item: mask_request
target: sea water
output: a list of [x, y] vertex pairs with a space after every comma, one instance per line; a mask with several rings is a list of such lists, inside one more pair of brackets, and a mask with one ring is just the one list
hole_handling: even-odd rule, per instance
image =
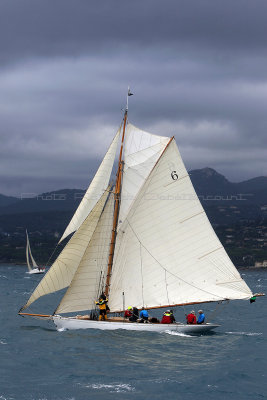
[[[257, 298], [256, 302], [251, 304], [247, 301], [234, 301], [227, 305], [218, 307], [214, 322], [221, 324], [215, 333], [201, 336], [185, 335], [167, 331], [163, 333], [143, 332], [84, 330], [58, 332], [52, 322], [19, 317], [17, 313], [43, 275], [27, 275], [25, 266], [0, 265], [0, 400], [40, 400], [133, 399], [184, 399], [217, 399], [253, 400], [267, 398], [267, 328], [266, 297]], [[251, 288], [253, 292], [267, 292], [267, 270], [242, 270], [241, 274]], [[50, 298], [45, 296], [35, 311], [42, 313], [51, 312]], [[184, 313], [191, 311], [191, 307], [175, 309], [176, 320], [184, 321]], [[217, 305], [213, 303], [201, 305], [208, 318]], [[153, 314], [160, 317], [160, 310]]]

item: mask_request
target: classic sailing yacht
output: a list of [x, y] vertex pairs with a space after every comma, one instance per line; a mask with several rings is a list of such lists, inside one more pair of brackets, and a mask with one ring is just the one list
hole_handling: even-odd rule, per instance
[[[45, 268], [43, 267], [39, 267], [33, 257], [31, 251], [29, 239], [27, 229], [26, 231], [26, 240], [27, 238], [26, 247], [26, 257], [28, 269], [28, 272], [26, 273], [33, 274], [41, 274], [45, 272]], [[32, 266], [31, 267], [30, 260], [31, 259]]]
[[[59, 242], [74, 233], [50, 269], [21, 309], [19, 314], [52, 319], [59, 329], [120, 329], [150, 331], [158, 331], [173, 330], [179, 332], [201, 333], [216, 328], [216, 324], [189, 325], [178, 323], [169, 324], [132, 322], [116, 317], [110, 318], [106, 321], [98, 321], [85, 316], [68, 316], [66, 315], [95, 309], [95, 302], [103, 291], [108, 298], [110, 313], [121, 313], [130, 306], [148, 309], [154, 309], [228, 300], [252, 298], [252, 293], [231, 261], [213, 229], [196, 194], [173, 137], [159, 136], [143, 131], [128, 122], [128, 96], [123, 121], [79, 206]], [[68, 288], [53, 315], [33, 314], [22, 312], [40, 297], [64, 288]], [[119, 160], [115, 187], [109, 184], [119, 139], [120, 143]]]

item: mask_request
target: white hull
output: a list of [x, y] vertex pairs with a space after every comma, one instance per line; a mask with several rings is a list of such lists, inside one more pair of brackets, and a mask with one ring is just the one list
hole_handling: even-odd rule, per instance
[[30, 274], [41, 274], [45, 273], [45, 268], [39, 270], [38, 268], [35, 268], [30, 271], [26, 273]]
[[90, 329], [113, 330], [122, 329], [126, 330], [137, 331], [145, 331], [164, 332], [167, 330], [176, 332], [181, 333], [189, 333], [198, 334], [205, 333], [218, 327], [219, 325], [212, 324], [190, 325], [183, 324], [177, 323], [170, 324], [150, 323], [137, 323], [105, 321], [85, 320], [78, 319], [69, 317], [62, 317], [57, 315], [52, 318], [58, 330], [59, 329], [75, 330], [77, 329]]

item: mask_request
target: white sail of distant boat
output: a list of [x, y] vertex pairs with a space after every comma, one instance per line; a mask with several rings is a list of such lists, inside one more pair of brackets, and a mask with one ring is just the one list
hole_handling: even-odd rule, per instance
[[39, 267], [36, 262], [32, 255], [29, 239], [27, 229], [26, 231], [26, 241], [27, 239], [26, 246], [26, 258], [28, 269], [28, 273], [31, 274], [38, 274], [46, 272], [44, 267]]
[[[128, 122], [128, 99], [122, 124], [71, 222], [62, 236], [62, 240], [72, 232], [75, 232], [19, 313], [21, 315], [37, 316], [52, 319], [58, 328], [71, 329], [117, 329], [159, 331], [169, 330], [198, 333], [209, 331], [219, 325], [209, 323], [188, 325], [183, 323], [162, 324], [151, 321], [146, 324], [129, 321], [119, 315], [132, 306], [149, 310], [174, 307], [211, 302], [220, 302], [238, 299], [249, 299], [260, 294], [253, 294], [233, 264], [215, 233], [197, 196], [176, 144], [174, 137], [159, 136], [143, 131]], [[64, 288], [67, 289], [53, 315], [35, 314], [22, 312], [39, 298]], [[101, 293], [108, 301], [110, 315], [107, 320], [95, 320], [93, 315], [96, 308], [96, 303]], [[115, 158], [119, 135], [121, 139], [118, 167], [115, 186], [111, 187], [109, 181]], [[91, 315], [70, 316], [66, 314], [90, 311]]]

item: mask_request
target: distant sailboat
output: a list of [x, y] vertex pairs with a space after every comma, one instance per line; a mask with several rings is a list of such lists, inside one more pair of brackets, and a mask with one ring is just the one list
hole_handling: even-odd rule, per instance
[[[43, 267], [39, 267], [33, 257], [32, 254], [30, 246], [30, 244], [27, 229], [26, 231], [26, 236], [27, 240], [26, 247], [26, 257], [28, 269], [28, 273], [31, 274], [41, 274], [45, 272], [45, 268]], [[31, 263], [30, 262], [31, 259]], [[30, 264], [32, 263], [32, 265]]]
[[[143, 307], [148, 310], [210, 302], [219, 302], [237, 299], [251, 299], [252, 293], [231, 261], [213, 229], [196, 194], [173, 137], [157, 136], [141, 130], [128, 122], [128, 98], [123, 121], [86, 193], [62, 237], [60, 242], [70, 234], [75, 232], [50, 269], [21, 309], [19, 314], [52, 319], [58, 328], [69, 329], [97, 329], [110, 330], [119, 329], [149, 331], [161, 331], [170, 330], [187, 333], [201, 333], [216, 328], [216, 324], [187, 325], [183, 323], [174, 323], [170, 324], [129, 322], [120, 317], [109, 317], [107, 321], [100, 321], [78, 316], [66, 316], [66, 314], [95, 310], [95, 302], [103, 291], [109, 300], [110, 314], [121, 313], [130, 306]], [[68, 288], [53, 315], [33, 314], [22, 312], [40, 297], [64, 288]], [[116, 183], [114, 187], [108, 186], [115, 158], [118, 141], [121, 135], [121, 140]]]

